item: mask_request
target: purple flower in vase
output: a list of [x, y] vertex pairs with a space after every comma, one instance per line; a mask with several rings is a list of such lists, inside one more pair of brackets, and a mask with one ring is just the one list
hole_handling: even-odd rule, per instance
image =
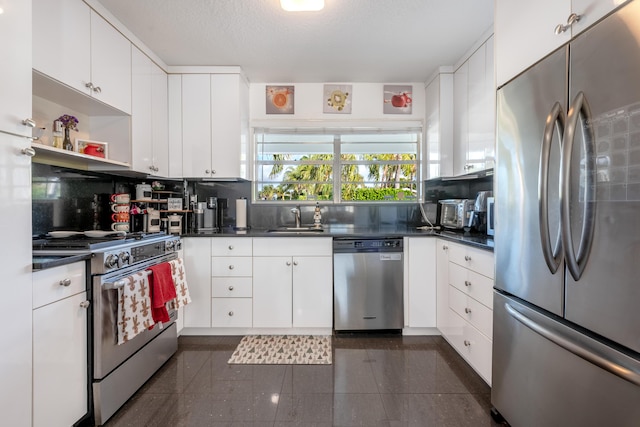
[[64, 128], [69, 129], [76, 130], [77, 132], [77, 126], [79, 122], [77, 118], [73, 116], [65, 114], [65, 115], [60, 116], [57, 120], [57, 121], [61, 122]]

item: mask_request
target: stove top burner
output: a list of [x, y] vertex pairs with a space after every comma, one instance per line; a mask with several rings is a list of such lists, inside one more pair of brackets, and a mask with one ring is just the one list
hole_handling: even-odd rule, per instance
[[88, 250], [90, 251], [107, 248], [125, 243], [129, 243], [137, 241], [142, 241], [166, 236], [165, 232], [148, 233], [144, 232], [132, 232], [125, 235], [117, 234], [110, 236], [92, 238], [86, 236], [78, 235], [62, 238], [53, 238], [45, 236], [41, 236], [32, 240], [32, 250], [62, 250], [66, 249], [83, 250]]

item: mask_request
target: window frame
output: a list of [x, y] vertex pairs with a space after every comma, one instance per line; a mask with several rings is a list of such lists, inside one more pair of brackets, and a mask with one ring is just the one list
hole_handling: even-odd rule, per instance
[[[312, 127], [285, 125], [274, 126], [264, 125], [252, 125], [251, 132], [253, 158], [252, 165], [255, 176], [252, 185], [252, 203], [280, 205], [285, 204], [314, 204], [318, 202], [325, 204], [365, 204], [414, 203], [422, 201], [422, 197], [424, 166], [423, 161], [424, 128], [422, 122], [397, 122], [392, 124], [371, 126], [317, 127], [317, 125]], [[333, 189], [333, 196], [330, 200], [313, 197], [307, 200], [292, 199], [266, 200], [258, 198], [260, 185], [269, 185], [268, 180], [259, 180], [260, 170], [263, 166], [283, 163], [273, 160], [259, 160], [258, 149], [264, 141], [258, 142], [259, 135], [270, 134], [292, 134], [333, 135], [332, 185]], [[367, 166], [376, 164], [383, 165], [413, 165], [416, 171], [415, 178], [411, 181], [415, 187], [415, 197], [410, 197], [406, 199], [382, 200], [342, 200], [342, 166], [347, 165]], [[343, 135], [388, 134], [406, 133], [415, 135], [417, 141], [404, 143], [415, 144], [415, 158], [411, 162], [404, 160], [342, 160], [342, 147], [346, 144], [357, 144], [357, 142], [346, 142], [341, 140]], [[284, 167], [303, 164], [316, 165], [330, 164], [324, 161], [313, 160], [302, 163], [293, 160], [288, 162], [284, 162]], [[282, 181], [274, 182], [274, 187], [287, 183], [294, 184], [299, 181]], [[321, 184], [323, 181], [304, 181], [305, 184]], [[379, 181], [370, 181], [365, 178], [364, 183], [376, 183]]]

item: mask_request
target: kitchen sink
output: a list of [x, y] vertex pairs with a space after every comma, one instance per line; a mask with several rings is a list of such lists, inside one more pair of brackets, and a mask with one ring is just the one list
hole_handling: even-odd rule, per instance
[[276, 229], [271, 229], [267, 230], [267, 233], [280, 234], [288, 234], [309, 233], [320, 233], [324, 231], [322, 228], [308, 227], [283, 227]]

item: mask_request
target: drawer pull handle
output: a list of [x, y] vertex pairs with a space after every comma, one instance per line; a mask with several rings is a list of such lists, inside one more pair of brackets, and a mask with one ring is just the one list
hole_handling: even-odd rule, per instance
[[234, 265], [229, 265], [228, 269], [229, 267], [229, 270], [233, 270], [234, 269]]
[[229, 286], [228, 289], [229, 291], [233, 291], [234, 287], [233, 286]]
[[471, 286], [471, 282], [466, 280], [465, 279], [464, 285], [468, 287]]
[[468, 340], [464, 340], [464, 344], [466, 347], [470, 347], [471, 346], [471, 342]]
[[471, 261], [471, 257], [467, 255], [466, 254], [464, 258], [465, 260], [466, 261]]
[[60, 286], [64, 286], [67, 287], [71, 285], [71, 280], [70, 278], [66, 278], [62, 280], [59, 283]]
[[234, 315], [234, 312], [233, 311], [229, 311], [228, 315], [230, 316], [230, 317]]
[[90, 301], [83, 301], [80, 303], [80, 307], [83, 308], [88, 308], [90, 305]]
[[465, 313], [469, 314], [471, 313], [471, 309], [466, 307], [465, 308]]
[[229, 245], [228, 248], [229, 250], [233, 250], [234, 249], [233, 245]]

